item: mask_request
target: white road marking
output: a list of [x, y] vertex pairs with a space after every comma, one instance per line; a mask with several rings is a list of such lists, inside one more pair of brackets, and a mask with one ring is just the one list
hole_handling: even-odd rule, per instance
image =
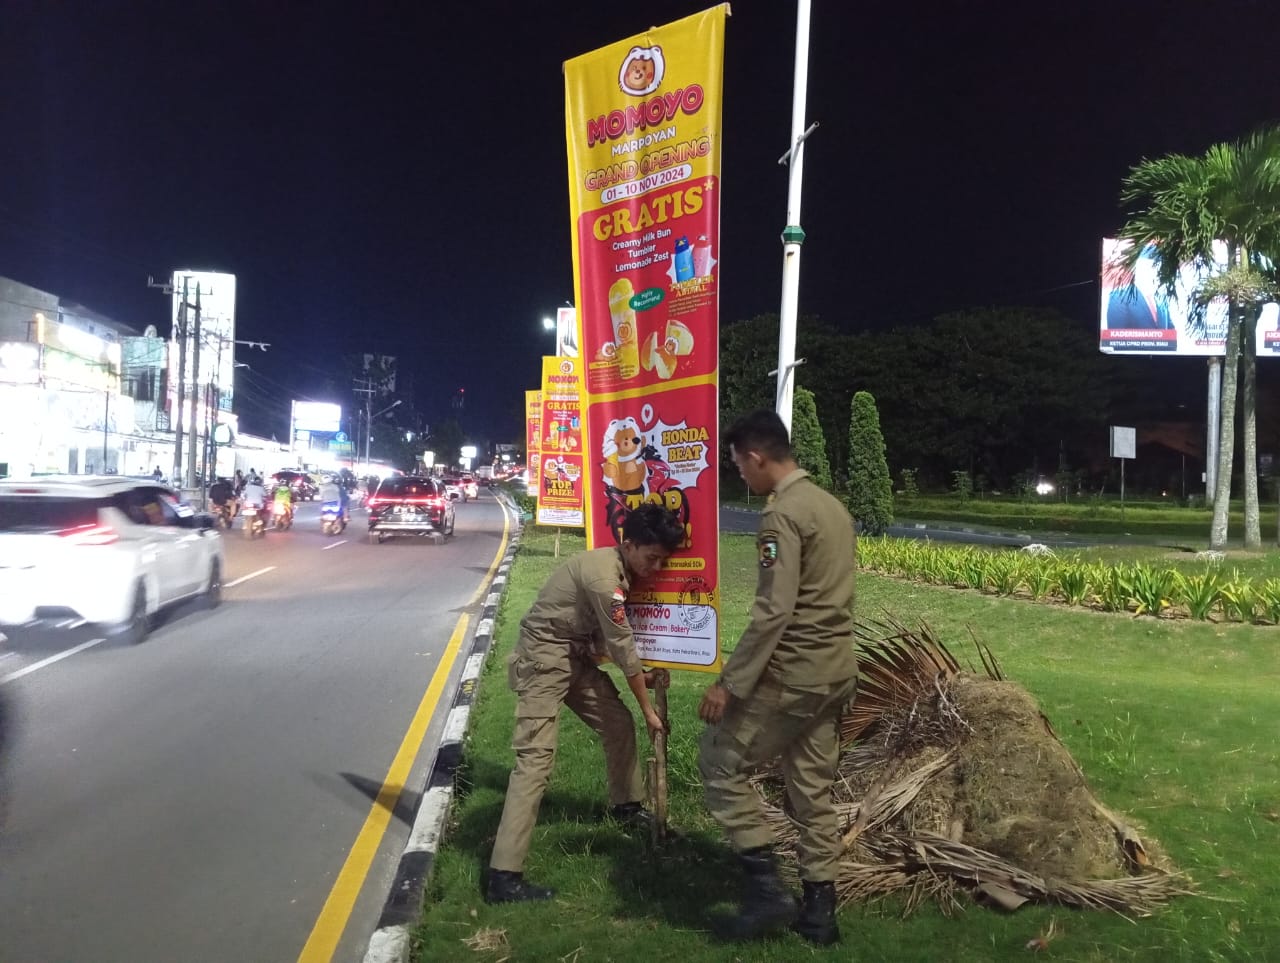
[[69, 657], [77, 653], [106, 641], [106, 638], [96, 638], [80, 644], [6, 675], [0, 678], [0, 685], [8, 683], [35, 672], [40, 669]]
[[12, 657], [16, 655], [16, 653], [10, 652], [0, 653], [0, 660]]
[[347, 540], [343, 539], [325, 546], [322, 550], [329, 550], [338, 547], [339, 545], [346, 544]]
[[223, 588], [230, 588], [240, 584], [258, 576], [274, 570], [277, 566], [268, 566], [231, 581], [224, 584]]

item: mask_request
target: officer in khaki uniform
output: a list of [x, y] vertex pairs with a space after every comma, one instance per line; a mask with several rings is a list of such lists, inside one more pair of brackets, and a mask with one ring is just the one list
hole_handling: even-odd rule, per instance
[[653, 576], [684, 539], [684, 530], [672, 513], [657, 504], [645, 504], [630, 513], [624, 523], [621, 545], [580, 553], [553, 572], [522, 621], [519, 639], [508, 666], [509, 685], [518, 696], [513, 744], [516, 757], [491, 858], [485, 899], [491, 903], [549, 899], [553, 891], [524, 881], [523, 869], [540, 803], [553, 767], [561, 705], [566, 705], [600, 736], [604, 750], [611, 815], [623, 822], [647, 826], [649, 815], [641, 803], [644, 793], [637, 757], [634, 721], [611, 678], [597, 666], [597, 656], [606, 655], [620, 668], [643, 713], [651, 736], [664, 726], [645, 692], [654, 677], [643, 672], [624, 606], [633, 580]]
[[[736, 466], [753, 491], [770, 493], [758, 532], [758, 586], [749, 624], [718, 679], [705, 693], [698, 714], [708, 725], [700, 741], [699, 764], [707, 807], [723, 828], [746, 873], [746, 891], [739, 915], [729, 922], [729, 937], [750, 940], [786, 924], [814, 943], [837, 942], [834, 884], [841, 855], [840, 828], [830, 793], [837, 775], [839, 717], [856, 690], [857, 664], [853, 646], [852, 619], [855, 537], [852, 519], [838, 499], [817, 486], [794, 462], [785, 425], [773, 411], [758, 411], [739, 420], [726, 435]], [[804, 900], [798, 919], [795, 899], [779, 877], [772, 847], [773, 837], [748, 778], [755, 768], [780, 758], [791, 815], [797, 827]]]

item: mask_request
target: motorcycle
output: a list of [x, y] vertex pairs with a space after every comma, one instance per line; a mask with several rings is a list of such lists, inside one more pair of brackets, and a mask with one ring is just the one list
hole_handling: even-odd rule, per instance
[[272, 506], [273, 524], [274, 529], [283, 531], [291, 528], [293, 519], [293, 512], [292, 508], [289, 504], [279, 501], [275, 501]]
[[231, 530], [238, 510], [235, 500], [229, 500], [221, 504], [214, 503], [211, 507], [215, 520], [216, 527], [223, 530]]
[[332, 536], [341, 534], [347, 526], [347, 518], [337, 501], [324, 503], [321, 508], [322, 531], [325, 536]]
[[240, 513], [244, 520], [243, 525], [245, 537], [251, 539], [264, 536], [266, 528], [265, 513], [259, 506], [249, 505], [244, 507]]

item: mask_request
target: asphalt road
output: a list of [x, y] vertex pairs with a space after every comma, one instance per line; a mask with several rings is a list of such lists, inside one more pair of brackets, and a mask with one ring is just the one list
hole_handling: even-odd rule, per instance
[[[82, 628], [0, 645], [0, 697], [8, 727], [0, 788], [0, 962], [292, 961], [299, 958], [462, 615], [478, 613], [478, 592], [502, 545], [503, 512], [491, 496], [482, 499], [457, 507], [456, 536], [443, 546], [405, 539], [375, 546], [362, 537], [363, 514], [337, 539], [321, 536], [316, 505], [302, 505], [295, 529], [249, 543], [238, 530], [225, 536], [226, 564], [224, 603], [214, 611], [181, 606], [137, 648], [108, 639], [51, 662], [52, 658], [101, 637]], [[447, 686], [358, 895], [333, 959], [359, 961], [382, 908], [450, 702]]]

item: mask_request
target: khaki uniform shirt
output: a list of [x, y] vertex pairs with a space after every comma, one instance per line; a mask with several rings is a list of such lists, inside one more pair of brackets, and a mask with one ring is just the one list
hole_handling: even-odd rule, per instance
[[591, 659], [595, 653], [606, 654], [628, 678], [643, 671], [624, 607], [631, 582], [619, 548], [594, 549], [575, 556], [555, 570], [522, 620], [517, 652], [532, 660], [567, 666], [569, 656]]
[[855, 538], [853, 522], [845, 507], [833, 496], [813, 483], [804, 470], [795, 470], [779, 483], [761, 516], [758, 537], [758, 585], [749, 625], [723, 670], [720, 681], [734, 697], [746, 698], [766, 672], [787, 686], [810, 687], [846, 681], [857, 676], [857, 663], [853, 647], [852, 618]]

